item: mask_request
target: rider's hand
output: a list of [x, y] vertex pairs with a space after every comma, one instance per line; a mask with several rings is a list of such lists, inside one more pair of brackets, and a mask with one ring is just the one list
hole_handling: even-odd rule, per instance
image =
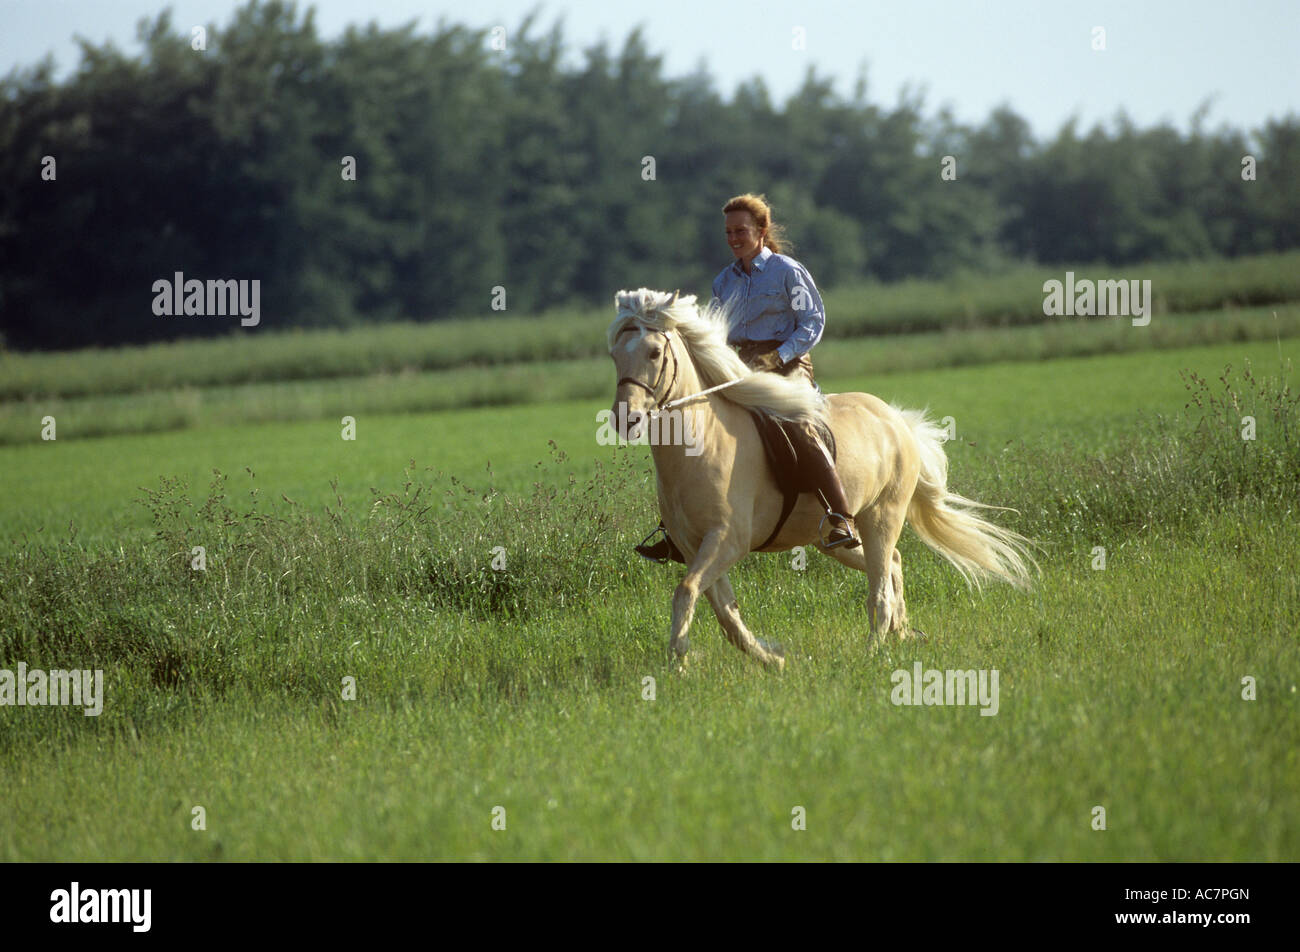
[[751, 365], [753, 370], [760, 372], [764, 371], [773, 372], [780, 370], [784, 364], [778, 352], [774, 350], [755, 359]]

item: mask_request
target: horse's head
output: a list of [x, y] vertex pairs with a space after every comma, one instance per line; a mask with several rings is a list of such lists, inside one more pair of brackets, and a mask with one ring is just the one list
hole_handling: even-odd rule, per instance
[[642, 425], [651, 411], [659, 409], [668, 399], [677, 375], [680, 359], [673, 346], [671, 331], [653, 329], [632, 322], [616, 336], [611, 353], [618, 376], [612, 412], [616, 430], [622, 439], [637, 440]]
[[688, 303], [693, 307], [694, 298], [679, 299], [679, 295], [642, 289], [635, 292], [620, 292], [616, 300], [619, 314], [609, 332], [610, 355], [614, 362], [618, 378], [612, 410], [614, 425], [621, 439], [635, 440], [649, 413], [662, 407], [668, 400], [681, 371], [681, 362], [686, 356], [678, 351], [681, 343], [670, 329], [674, 321], [674, 310]]

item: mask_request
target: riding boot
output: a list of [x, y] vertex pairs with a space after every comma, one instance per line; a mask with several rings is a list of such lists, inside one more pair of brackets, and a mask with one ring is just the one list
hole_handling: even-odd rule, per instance
[[834, 548], [842, 545], [850, 549], [859, 548], [861, 543], [855, 532], [848, 512], [849, 508], [845, 493], [833, 461], [818, 439], [816, 444], [820, 452], [808, 454], [807, 465], [815, 479], [817, 493], [826, 511], [831, 527], [825, 538], [826, 548]]
[[[686, 560], [668, 535], [666, 528], [661, 520], [656, 530], [649, 535], [638, 545], [633, 548], [642, 557], [661, 564], [670, 560], [686, 564]], [[662, 538], [652, 545], [645, 544], [657, 534], [662, 534]]]

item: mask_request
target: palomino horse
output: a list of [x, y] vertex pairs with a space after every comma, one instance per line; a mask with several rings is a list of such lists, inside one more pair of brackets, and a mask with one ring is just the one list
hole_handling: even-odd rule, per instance
[[651, 440], [660, 511], [668, 532], [687, 560], [687, 572], [674, 594], [670, 648], [684, 665], [689, 644], [687, 637], [699, 595], [705, 594], [731, 644], [769, 666], [784, 667], [783, 649], [756, 638], [743, 623], [727, 571], [766, 540], [778, 523], [783, 497], [766, 464], [760, 439], [747, 407], [761, 408], [783, 419], [828, 421], [837, 442], [837, 467], [863, 544], [859, 549], [824, 548], [819, 530], [825, 512], [812, 494], [802, 494], [779, 534], [763, 551], [774, 552], [812, 544], [847, 566], [865, 572], [869, 582], [868, 607], [874, 639], [891, 632], [908, 636], [901, 557], [895, 546], [906, 519], [924, 542], [954, 565], [970, 584], [997, 577], [1023, 589], [1029, 586], [1029, 540], [974, 514], [989, 507], [948, 491], [942, 428], [927, 420], [923, 411], [898, 409], [865, 392], [822, 396], [802, 378], [751, 372], [726, 342], [729, 318], [720, 308], [698, 309], [695, 297], [641, 289], [616, 295], [618, 315], [608, 330], [608, 344], [618, 375], [613, 412], [621, 437], [635, 439], [650, 415], [690, 414], [689, 440]]

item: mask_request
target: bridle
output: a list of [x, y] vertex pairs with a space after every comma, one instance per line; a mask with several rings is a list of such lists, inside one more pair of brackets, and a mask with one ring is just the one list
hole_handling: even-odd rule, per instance
[[[680, 368], [680, 364], [673, 345], [673, 333], [668, 330], [662, 330], [667, 342], [666, 351], [660, 365], [660, 370], [653, 386], [649, 385], [638, 379], [630, 376], [620, 378], [616, 384], [616, 388], [624, 383], [631, 383], [647, 391], [656, 402], [654, 410], [659, 411], [665, 409], [665, 404], [675, 385]], [[673, 367], [672, 378], [661, 399], [658, 395], [658, 389], [663, 380], [667, 370], [668, 357], [671, 352]]]
[[677, 378], [679, 369], [679, 360], [673, 346], [673, 333], [668, 330], [662, 330], [668, 344], [667, 350], [671, 352], [674, 365], [673, 376], [662, 398], [657, 397], [658, 387], [663, 378], [667, 365], [667, 355], [666, 353], [653, 387], [634, 377], [623, 377], [618, 380], [616, 388], [626, 382], [640, 387], [646, 390], [656, 400], [655, 411], [670, 409], [700, 397], [708, 395], [742, 382], [746, 377], [739, 377], [689, 395], [667, 402], [667, 398], [671, 394]]
[[[673, 345], [674, 336], [671, 330], [663, 329], [658, 332], [663, 333], [667, 342], [667, 351], [671, 353], [673, 362], [673, 375], [662, 397], [658, 397], [658, 389], [667, 371], [668, 354], [665, 354], [653, 386], [633, 377], [628, 376], [620, 378], [616, 385], [616, 389], [624, 383], [629, 383], [646, 390], [655, 401], [654, 412], [673, 408], [702, 396], [708, 395], [742, 382], [746, 377], [742, 376], [667, 403], [668, 399], [676, 383], [680, 368], [680, 361]], [[672, 307], [678, 300], [681, 291], [676, 291], [667, 306]], [[643, 332], [653, 329], [637, 323]]]

